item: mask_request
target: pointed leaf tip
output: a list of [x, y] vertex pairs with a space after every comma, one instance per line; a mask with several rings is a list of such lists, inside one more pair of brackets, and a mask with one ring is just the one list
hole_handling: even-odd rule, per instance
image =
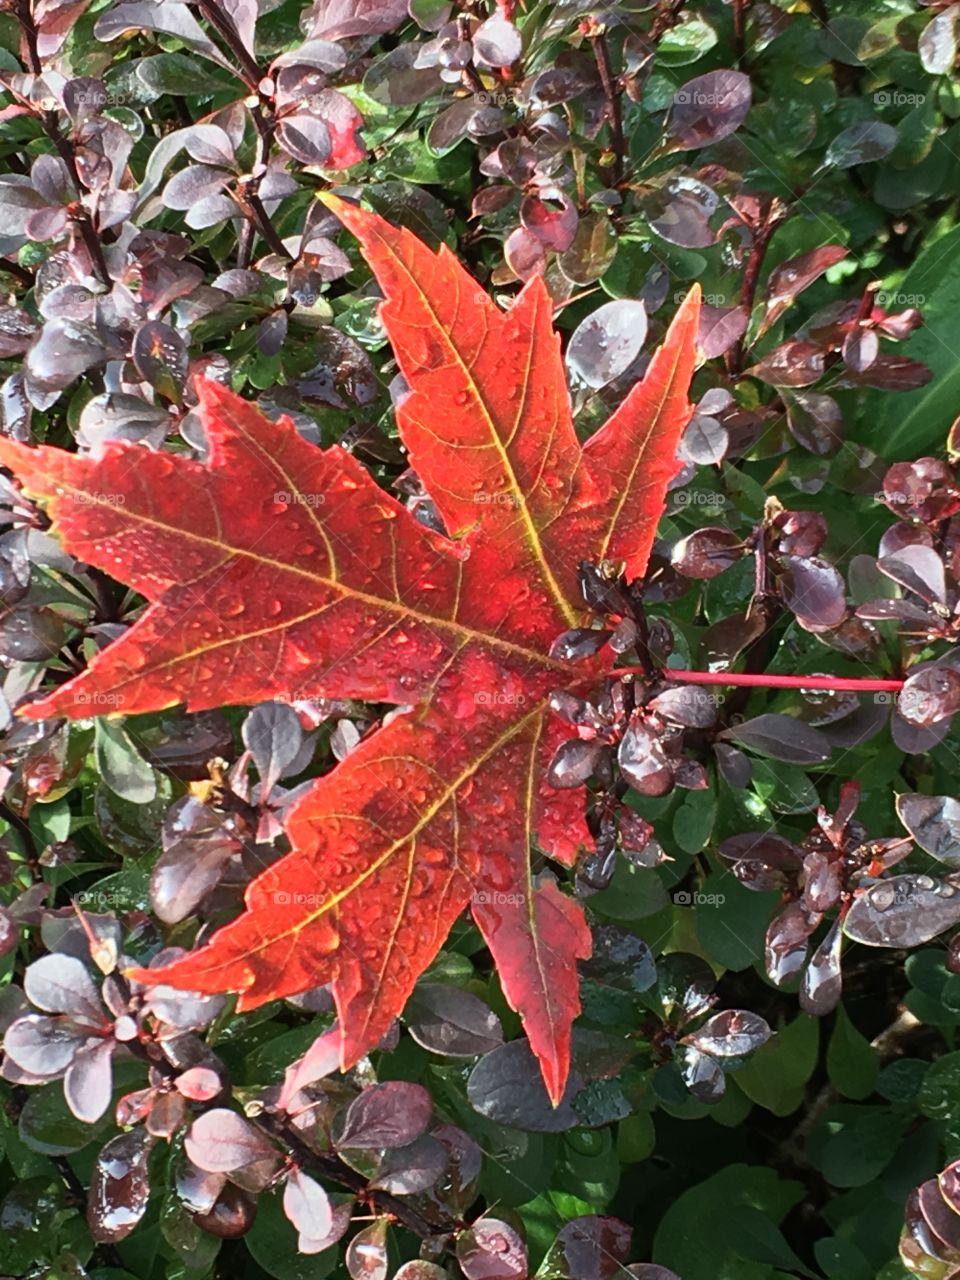
[[[317, 696], [414, 706], [368, 736], [285, 817], [291, 851], [250, 883], [243, 912], [200, 949], [160, 969], [131, 968], [131, 979], [197, 993], [238, 992], [238, 1011], [330, 983], [343, 1029], [338, 1057], [346, 1068], [380, 1041], [465, 907], [484, 908], [484, 927], [511, 1005], [519, 1009], [553, 1104], [562, 1108], [573, 1022], [578, 1013], [576, 962], [589, 953], [589, 932], [579, 907], [558, 888], [534, 887], [528, 857], [534, 842], [567, 867], [589, 841], [582, 790], [549, 788], [545, 772], [566, 731], [549, 710], [549, 695], [566, 679], [549, 646], [583, 612], [575, 566], [606, 540], [641, 563], [653, 534], [687, 406], [692, 343], [659, 359], [653, 378], [586, 450], [576, 436], [549, 296], [537, 280], [503, 313], [448, 249], [436, 250], [376, 215], [325, 192], [321, 200], [356, 235], [382, 287], [384, 324], [411, 391], [396, 415], [413, 463], [456, 542], [425, 528], [343, 449], [321, 450], [211, 379], [196, 383], [211, 453], [207, 463], [118, 441], [96, 456], [5, 446], [29, 489], [49, 495], [58, 536], [71, 554], [114, 575], [149, 599], [151, 607], [80, 675], [25, 711], [78, 718], [114, 708], [129, 715], [185, 703], [190, 711]], [[465, 736], [449, 732], [470, 699], [471, 731]], [[695, 319], [696, 289], [677, 313]], [[329, 820], [350, 813], [349, 833]], [[506, 849], [511, 893], [503, 894]]]
[[350, 220], [351, 214], [358, 214], [361, 218], [380, 219], [378, 215], [363, 209], [360, 205], [351, 202], [329, 191], [317, 192], [317, 199], [347, 227], [353, 232]]
[[702, 303], [702, 289], [699, 283], [695, 282], [690, 288], [681, 302], [668, 331], [668, 335], [664, 342], [669, 341], [669, 336], [675, 327], [684, 327], [688, 325], [692, 328], [695, 336], [699, 322]]

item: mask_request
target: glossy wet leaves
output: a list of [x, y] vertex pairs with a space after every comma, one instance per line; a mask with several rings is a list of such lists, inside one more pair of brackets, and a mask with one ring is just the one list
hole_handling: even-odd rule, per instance
[[716, 142], [735, 132], [745, 119], [751, 103], [751, 87], [749, 77], [735, 70], [726, 69], [710, 72], [686, 82], [675, 92], [666, 123], [667, 146], [674, 150], [687, 150]]
[[955, 868], [960, 866], [960, 803], [952, 797], [905, 793], [897, 797], [897, 812], [902, 822], [919, 846], [945, 865]]
[[647, 329], [646, 311], [642, 303], [620, 300], [607, 303], [598, 308], [574, 331], [567, 348], [566, 357], [569, 367], [592, 388], [599, 388], [623, 374], [642, 349]]
[[225, 1108], [217, 1108], [206, 1112], [195, 1121], [186, 1137], [185, 1148], [190, 1158], [197, 1167], [211, 1173], [228, 1173], [258, 1161], [273, 1161], [277, 1152], [267, 1138], [236, 1112]]
[[458, 1238], [456, 1247], [457, 1259], [467, 1280], [521, 1280], [528, 1274], [526, 1246], [515, 1230], [508, 1223], [492, 1218], [483, 1218]]
[[611, 1280], [622, 1273], [622, 1267], [630, 1253], [632, 1231], [621, 1220], [612, 1217], [592, 1216], [576, 1218], [564, 1225], [551, 1246], [540, 1269], [540, 1274], [553, 1280]]
[[911, 947], [924, 943], [960, 921], [960, 888], [949, 879], [941, 880], [923, 874], [905, 874], [892, 877], [868, 889], [854, 901], [844, 921], [844, 932], [855, 940], [872, 946]]
[[147, 1209], [150, 1191], [147, 1163], [152, 1143], [143, 1129], [135, 1129], [111, 1139], [98, 1153], [90, 1186], [87, 1215], [93, 1239], [103, 1243], [114, 1243], [126, 1237], [137, 1225]]
[[[379, 286], [315, 194], [333, 182], [433, 246], [446, 242], [509, 313], [517, 281], [542, 272], [582, 419], [581, 441], [634, 385], [686, 286], [700, 279], [709, 295], [697, 333], [700, 395], [644, 595], [656, 666], [911, 676], [910, 698], [720, 690], [635, 681], [641, 711], [624, 762], [642, 790], [669, 784], [679, 738], [708, 788], [663, 797], [605, 794], [618, 741], [591, 742], [565, 719], [550, 778], [576, 794], [588, 776], [599, 848], [578, 853], [575, 868], [534, 840], [533, 883], [584, 895], [594, 957], [578, 964], [585, 997], [573, 1041], [581, 1084], [557, 1121], [528, 1050], [503, 1090], [502, 1044], [520, 1039], [484, 941], [465, 919], [412, 993], [399, 1019], [347, 1078], [329, 985], [235, 1016], [232, 1000], [154, 987], [174, 1081], [135, 1061], [114, 994], [89, 1020], [33, 1005], [14, 985], [45, 948], [57, 948], [72, 904], [117, 909], [113, 930], [92, 925], [100, 968], [146, 961], [165, 939], [206, 938], [238, 912], [250, 876], [288, 848], [281, 825], [291, 790], [362, 751], [392, 703], [296, 698], [265, 689], [246, 708], [188, 715], [152, 711], [97, 731], [83, 723], [11, 719], [9, 706], [56, 687], [127, 630], [143, 612], [143, 595], [92, 573], [56, 546], [39, 517], [6, 480], [0, 541], [1, 788], [38, 846], [2, 825], [0, 947], [12, 982], [3, 991], [2, 1026], [49, 1018], [33, 1047], [41, 1068], [79, 1061], [69, 1098], [84, 1113], [118, 1084], [122, 1122], [153, 1138], [151, 1210], [132, 1237], [94, 1256], [62, 1156], [85, 1182], [114, 1128], [112, 1104], [93, 1125], [68, 1111], [62, 1078], [32, 1078], [9, 1054], [0, 1271], [244, 1268], [282, 1280], [350, 1271], [397, 1280], [441, 1280], [459, 1236], [484, 1214], [508, 1224], [545, 1280], [583, 1279], [625, 1257], [642, 1280], [811, 1272], [834, 1280], [886, 1280], [909, 1184], [906, 1266], [955, 1271], [931, 1182], [954, 1102], [959, 963], [955, 924], [908, 959], [902, 1050], [874, 1079], [858, 1065], [838, 1006], [841, 949], [862, 1063], [877, 1065], [869, 1041], [900, 1015], [900, 949], [870, 950], [845, 936], [839, 918], [892, 875], [954, 872], [951, 679], [956, 640], [956, 7], [943, 1], [881, 12], [876, 5], [10, 3], [4, 16], [2, 435], [97, 455], [106, 440], [141, 444], [144, 452], [208, 463], [195, 391], [205, 372], [259, 403], [270, 420], [290, 410], [298, 430], [369, 465], [383, 493], [462, 547], [499, 504], [473, 501], [461, 523], [448, 523], [408, 463], [392, 408], [408, 393], [377, 315]], [[402, 1148], [340, 1148], [376, 1195], [415, 1200], [441, 1231], [421, 1246], [393, 1214], [341, 1195], [328, 1163], [318, 1170], [271, 1131], [282, 1165], [265, 1193], [238, 1187], [252, 1166], [204, 1175], [204, 1202], [178, 1208], [183, 1136], [206, 1108], [290, 1125], [326, 1152], [363, 1086], [424, 1083], [486, 1153], [430, 1126]], [[559, 664], [576, 663], [587, 693], [614, 650], [633, 665], [637, 619], [566, 620]], [[797, 720], [831, 744], [830, 761], [787, 762], [717, 735], [762, 713]], [[727, 995], [777, 1031], [744, 1067], [711, 1034]], [[649, 317], [649, 336], [590, 347], [571, 339], [610, 298]], [[862, 836], [824, 848], [817, 804], [832, 807], [846, 778], [862, 780]], [[751, 108], [733, 132], [710, 97], [718, 67], [752, 82]], [[898, 132], [889, 154], [830, 144], [852, 126], [876, 120]], [[776, 1171], [737, 1167], [714, 1175], [740, 1152], [800, 1131], [804, 1147], [778, 1143]], [[610, 108], [596, 66], [605, 45], [625, 125], [619, 167]], [[692, 946], [708, 961], [670, 988], [669, 956]], [[86, 208], [110, 267], [100, 280], [77, 217]], [[639, 1226], [628, 1255], [612, 1247], [612, 1206]], [[491, 612], [531, 610], [486, 572]], [[440, 760], [465, 716], [448, 713], [424, 764]], [[827, 1077], [866, 1117], [833, 1107], [816, 1122]], [[346, 536], [360, 560], [371, 554], [363, 509]], [[308, 957], [349, 994], [344, 958]], [[438, 1145], [457, 1153], [461, 1179], [438, 1177]], [[256, 74], [210, 19], [227, 14]], [[81, 191], [37, 107], [53, 112]], [[825, 1176], [810, 1205], [789, 1210], [801, 1183]], [[42, 76], [17, 21], [31, 11]], [[336, 910], [360, 932], [360, 890]], [[471, 883], [470, 894], [516, 892], [516, 881]], [[224, 1054], [220, 1067], [191, 1058], [205, 1039]], [[214, 683], [225, 693], [236, 668], [214, 659]], [[244, 206], [257, 183], [270, 228]], [[270, 129], [261, 173], [256, 111]], [[270, 1112], [285, 1067], [292, 1092]], [[884, 472], [884, 458], [931, 454]]]
[[464, 1058], [480, 1055], [493, 1049], [503, 1042], [502, 1026], [495, 1013], [478, 997], [470, 992], [442, 984], [419, 983], [407, 1004], [403, 1017], [411, 1035], [425, 1049], [445, 1057]]
[[374, 1086], [362, 1092], [347, 1111], [338, 1138], [338, 1146], [362, 1150], [405, 1146], [422, 1135], [428, 1125], [432, 1112], [432, 1104], [429, 1094], [422, 1086], [399, 1081], [393, 1081]]
[[806, 765], [824, 761], [830, 757], [830, 743], [815, 729], [793, 718], [773, 713], [766, 713], [742, 723], [726, 731], [726, 737], [744, 747], [774, 759]]

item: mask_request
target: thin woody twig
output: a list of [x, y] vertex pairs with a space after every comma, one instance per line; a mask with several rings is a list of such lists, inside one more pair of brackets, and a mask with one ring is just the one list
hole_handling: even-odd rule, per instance
[[593, 46], [595, 58], [606, 102], [606, 114], [609, 127], [613, 157], [612, 174], [612, 185], [617, 186], [623, 179], [626, 146], [623, 128], [621, 96], [621, 88], [613, 72], [606, 37], [606, 29], [601, 23], [590, 36]]
[[[688, 684], [739, 687], [807, 689], [830, 692], [899, 692], [905, 683], [902, 679], [888, 678], [839, 677], [820, 674], [800, 675], [784, 675], [765, 673], [707, 672], [664, 667], [659, 674], [666, 680]], [[641, 666], [630, 666], [615, 669], [617, 674], [647, 674]]]
[[[39, 115], [44, 130], [64, 164], [75, 193], [77, 202], [72, 211], [73, 220], [79, 229], [91, 261], [92, 268], [103, 284], [109, 286], [111, 279], [100, 239], [87, 210], [82, 203], [85, 188], [80, 178], [72, 145], [60, 131], [56, 110], [43, 110]], [[43, 72], [42, 61], [39, 54], [38, 35], [30, 0], [17, 0], [16, 15], [24, 37], [28, 63], [33, 74], [39, 77]]]
[[247, 49], [229, 15], [213, 0], [197, 0], [198, 9], [216, 31], [240, 65], [243, 79], [252, 91], [256, 91], [262, 78], [262, 73], [254, 57]]
[[[752, 246], [745, 270], [740, 297], [740, 306], [745, 312], [749, 323], [765, 256], [774, 232], [789, 214], [789, 207], [774, 196], [768, 203], [759, 226], [755, 231]], [[745, 351], [745, 333], [738, 340], [726, 355], [727, 372], [734, 378], [743, 371]]]

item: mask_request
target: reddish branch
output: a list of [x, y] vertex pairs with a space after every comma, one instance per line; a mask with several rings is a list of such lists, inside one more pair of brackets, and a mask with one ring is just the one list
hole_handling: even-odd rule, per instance
[[214, 0], [197, 0], [197, 8], [208, 21], [239, 65], [239, 75], [251, 92], [250, 112], [257, 134], [257, 148], [252, 175], [238, 185], [236, 198], [245, 218], [238, 249], [238, 267], [248, 268], [252, 254], [254, 232], [258, 231], [272, 252], [287, 261], [294, 261], [273, 225], [259, 195], [259, 188], [268, 163], [273, 139], [274, 122], [265, 115], [259, 89], [264, 76], [255, 58], [246, 47], [230, 15]]
[[594, 23], [589, 33], [606, 102], [606, 115], [610, 131], [613, 158], [612, 173], [613, 185], [618, 185], [624, 177], [625, 140], [623, 128], [621, 98], [622, 88], [613, 72], [606, 37], [606, 30], [603, 25]]
[[[753, 242], [745, 270], [740, 297], [740, 305], [746, 313], [749, 324], [764, 259], [774, 232], [789, 214], [789, 207], [774, 196], [768, 201], [759, 225], [754, 231]], [[735, 377], [743, 371], [745, 348], [745, 333], [727, 354], [726, 361], [728, 372]]]
[[[898, 692], [903, 688], [904, 680], [895, 678], [876, 678], [842, 677], [818, 674], [804, 675], [783, 675], [764, 673], [704, 672], [671, 668], [664, 668], [661, 673], [665, 679], [680, 683], [737, 687], [809, 689], [818, 691], [863, 693], [868, 692]], [[617, 668], [619, 674], [649, 674], [640, 666]]]
[[735, 45], [738, 65], [745, 56], [745, 18], [746, 0], [732, 0], [732, 7]]
[[442, 1233], [457, 1229], [461, 1224], [452, 1222], [434, 1222], [425, 1217], [404, 1199], [370, 1187], [367, 1179], [347, 1165], [334, 1153], [316, 1152], [300, 1138], [295, 1129], [278, 1115], [264, 1112], [247, 1119], [262, 1131], [285, 1145], [298, 1166], [328, 1179], [354, 1194], [360, 1202], [377, 1215], [385, 1215], [424, 1240]]
[[[422, 1238], [430, 1238], [439, 1232], [453, 1230], [461, 1224], [452, 1222], [431, 1222], [402, 1198], [369, 1186], [368, 1180], [349, 1166], [334, 1152], [317, 1152], [311, 1148], [284, 1115], [265, 1112], [246, 1116], [248, 1122], [273, 1139], [283, 1143], [298, 1166], [316, 1173], [350, 1192], [375, 1213], [387, 1216]], [[158, 1047], [142, 1037], [125, 1043], [125, 1048], [135, 1057], [146, 1063], [172, 1085], [181, 1073], [163, 1054]], [[112, 977], [127, 999], [131, 999], [129, 984], [120, 973], [115, 972]], [[219, 1097], [208, 1104], [197, 1104], [198, 1113], [224, 1103]]]
[[[82, 202], [85, 190], [80, 178], [75, 155], [70, 141], [61, 133], [56, 110], [43, 110], [39, 117], [45, 132], [65, 166], [77, 198], [73, 218], [81, 233], [93, 270], [104, 285], [109, 286], [111, 281], [100, 239], [89, 214]], [[37, 29], [30, 0], [17, 0], [16, 16], [22, 31], [27, 63], [33, 76], [42, 77], [43, 66], [39, 53]]]
[[198, 9], [214, 28], [240, 65], [243, 79], [252, 92], [257, 92], [262, 76], [260, 69], [255, 59], [245, 46], [231, 18], [215, 0], [197, 0]]

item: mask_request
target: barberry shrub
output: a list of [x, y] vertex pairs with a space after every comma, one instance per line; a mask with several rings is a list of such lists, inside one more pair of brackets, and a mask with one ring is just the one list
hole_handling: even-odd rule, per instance
[[0, 511], [0, 1032], [0, 1267], [6, 1274], [318, 1280], [718, 1280], [946, 1280], [960, 1276], [960, 801], [954, 797], [960, 708], [957, 279], [958, 6], [494, 0], [8, 0], [0, 5]]

